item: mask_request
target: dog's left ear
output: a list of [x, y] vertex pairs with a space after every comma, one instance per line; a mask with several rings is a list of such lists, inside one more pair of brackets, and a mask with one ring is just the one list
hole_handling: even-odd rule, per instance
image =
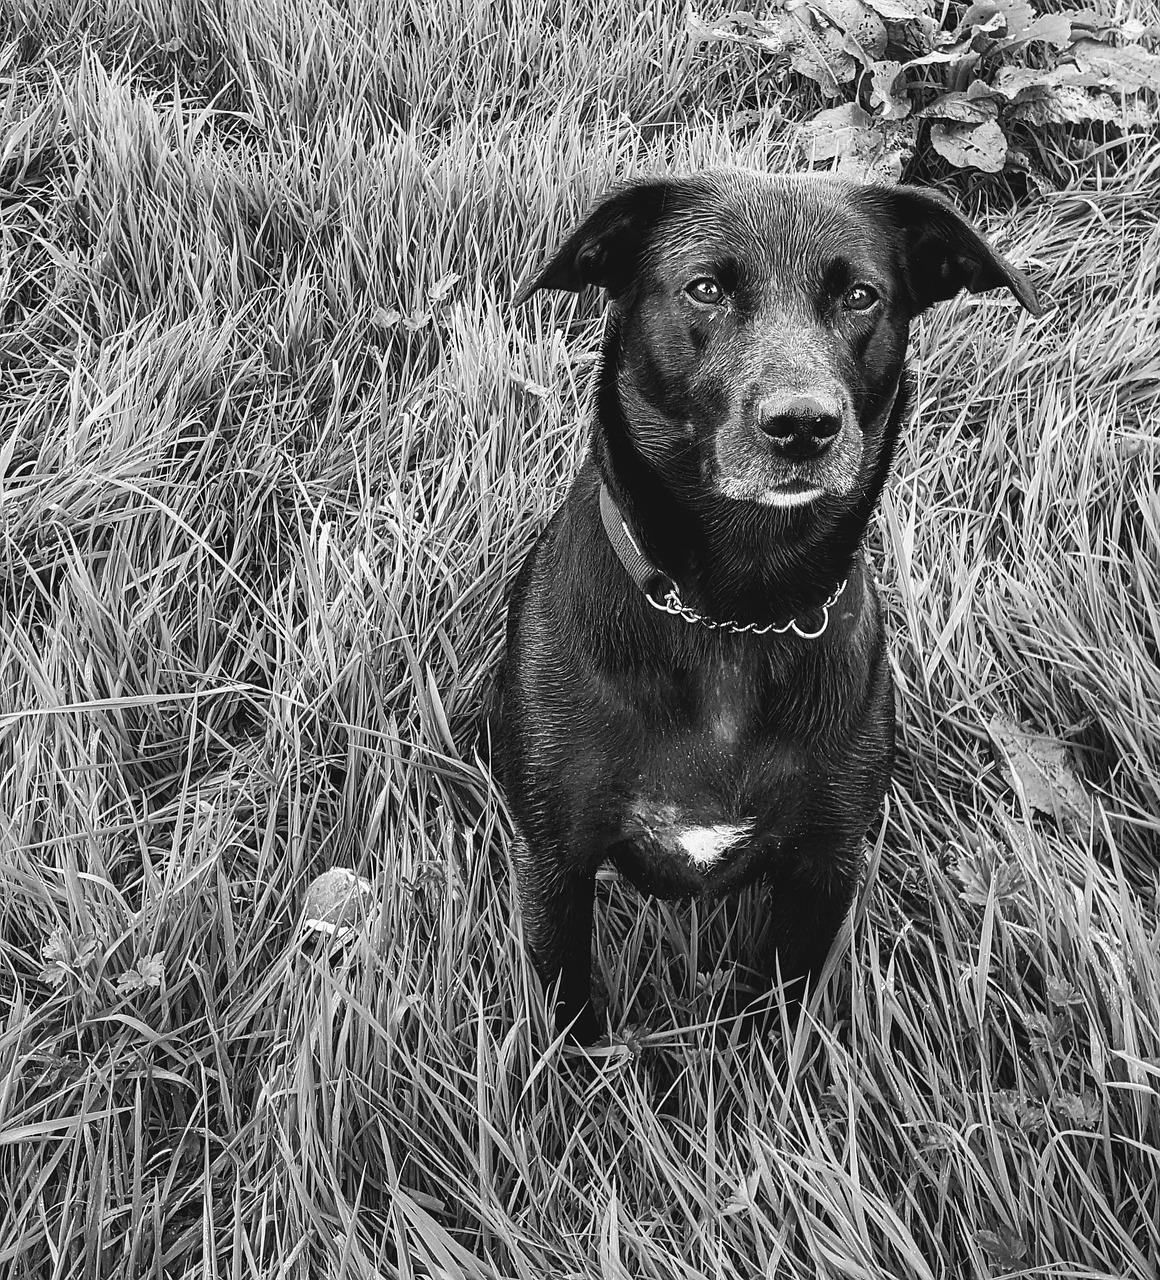
[[631, 282], [649, 232], [676, 197], [681, 185], [677, 179], [655, 179], [636, 182], [607, 196], [591, 210], [554, 253], [522, 282], [513, 299], [514, 305], [520, 306], [539, 289], [556, 289], [577, 292], [588, 286], [604, 288], [614, 297], [623, 292]]
[[906, 248], [906, 267], [914, 303], [914, 315], [938, 302], [952, 297], [964, 288], [973, 294], [1006, 287], [1032, 315], [1041, 316], [1044, 310], [1027, 276], [996, 252], [950, 201], [935, 192], [914, 187], [878, 188], [878, 193], [889, 208], [891, 221], [901, 230]]

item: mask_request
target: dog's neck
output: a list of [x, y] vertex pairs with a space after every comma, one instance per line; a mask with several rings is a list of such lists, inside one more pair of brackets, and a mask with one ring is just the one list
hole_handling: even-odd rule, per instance
[[594, 386], [592, 454], [607, 487], [649, 559], [678, 584], [685, 603], [712, 617], [763, 624], [816, 608], [848, 577], [889, 471], [899, 428], [908, 410], [910, 387], [903, 375], [886, 426], [886, 438], [871, 483], [853, 505], [825, 498], [798, 509], [769, 508], [696, 491], [696, 485], [673, 486], [640, 451], [628, 420], [619, 384], [620, 341], [614, 312], [609, 317]]

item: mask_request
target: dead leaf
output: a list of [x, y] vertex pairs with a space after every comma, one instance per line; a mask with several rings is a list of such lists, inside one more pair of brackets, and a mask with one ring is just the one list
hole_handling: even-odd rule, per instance
[[[898, 183], [901, 179], [905, 165], [912, 158], [917, 143], [918, 129], [916, 120], [908, 118], [900, 121], [893, 120], [885, 121], [875, 130], [878, 145], [876, 150], [864, 153], [859, 160], [862, 180], [887, 185]], [[845, 172], [840, 163], [837, 172]]]
[[820, 111], [801, 128], [798, 139], [799, 145], [807, 156], [816, 161], [835, 159], [854, 150], [860, 141], [859, 134], [872, 133], [873, 117], [856, 103], [850, 103]]
[[1026, 1128], [1031, 1117], [1035, 1115], [1037, 1108], [1026, 1098], [1014, 1090], [996, 1090], [992, 1094], [994, 1112], [1003, 1122], [1014, 1128]]
[[1130, 18], [1123, 21], [1119, 26], [1119, 34], [1122, 40], [1131, 43], [1139, 43], [1143, 41], [1153, 41], [1160, 37], [1160, 27], [1153, 25], [1147, 25], [1135, 18]]
[[1106, 93], [1090, 94], [1080, 87], [1061, 85], [1046, 87], [1041, 95], [1027, 96], [1009, 109], [1006, 118], [1021, 121], [1035, 126], [1096, 120], [1107, 122], [1117, 122], [1123, 114], [1113, 99]]
[[1083, 993], [1071, 983], [1065, 980], [1052, 977], [1048, 977], [1045, 984], [1045, 993], [1050, 1004], [1057, 1006], [1071, 1006], [1082, 1005], [1084, 1001]]
[[993, 0], [994, 5], [1004, 14], [1006, 22], [1006, 34], [1009, 39], [1018, 39], [1024, 37], [1026, 32], [1032, 24], [1035, 17], [1035, 12], [1028, 0]]
[[1021, 38], [1023, 42], [1044, 41], [1059, 49], [1065, 48], [1070, 42], [1072, 35], [1072, 26], [1070, 18], [1066, 14], [1056, 13], [1052, 14], [1043, 14], [1036, 18], [1023, 33]]
[[921, 0], [867, 0], [868, 6], [885, 19], [897, 22], [905, 22], [916, 19], [924, 15], [925, 10]]
[[1090, 812], [1090, 801], [1086, 791], [1068, 761], [1064, 744], [1057, 740], [1031, 734], [1009, 720], [996, 716], [987, 728], [1016, 789], [1022, 796], [1029, 808], [1054, 817], [1061, 826], [1087, 824]]
[[303, 924], [306, 929], [332, 936], [348, 934], [365, 918], [374, 902], [374, 891], [371, 883], [348, 868], [334, 867], [316, 877], [306, 890], [302, 911]]
[[811, 23], [807, 14], [801, 13], [799, 31], [790, 53], [790, 65], [793, 70], [817, 83], [827, 97], [837, 97], [840, 85], [853, 81], [858, 69], [858, 62], [845, 48], [845, 34], [834, 27], [823, 27], [818, 23]]
[[983, 50], [992, 46], [1006, 34], [1006, 16], [995, 3], [974, 4], [964, 16], [955, 34], [960, 38], [964, 37], [977, 49]]
[[809, 7], [820, 14], [843, 34], [847, 41], [852, 41], [855, 48], [846, 50], [853, 53], [862, 61], [869, 61], [881, 56], [885, 50], [887, 39], [885, 26], [881, 18], [875, 11], [860, 0], [808, 0]]
[[979, 0], [970, 5], [961, 17], [959, 24], [959, 32], [974, 26], [986, 26], [993, 23], [995, 18], [1001, 15], [1000, 6], [992, 0]]
[[[893, 60], [873, 61], [869, 67], [871, 73], [872, 87], [870, 102], [871, 108], [883, 107], [879, 118], [889, 120], [901, 120], [910, 114], [912, 104], [906, 90], [905, 82], [902, 78], [902, 65], [897, 61]], [[902, 90], [899, 94], [895, 92], [895, 87], [902, 79]]]
[[512, 382], [527, 394], [539, 399], [547, 399], [552, 393], [551, 388], [538, 383], [522, 374], [510, 370], [509, 377]]
[[1063, 1051], [1070, 1034], [1070, 1023], [1066, 1015], [1036, 1011], [1031, 1011], [1025, 1014], [1024, 1023], [1031, 1041], [1033, 1045], [1043, 1051], [1058, 1053]]
[[1034, 191], [1041, 196], [1054, 192], [1055, 186], [1051, 178], [1032, 157], [1029, 153], [1017, 147], [1009, 145], [1006, 166], [1021, 173]]
[[994, 90], [1009, 99], [1016, 100], [1026, 92], [1036, 93], [1042, 89], [1059, 85], [1072, 85], [1082, 87], [1094, 87], [1103, 83], [1103, 77], [1093, 72], [1086, 72], [1073, 65], [1064, 64], [1050, 71], [1025, 67], [1003, 67], [998, 72], [992, 86]]
[[1028, 1249], [1027, 1243], [1018, 1232], [1002, 1223], [996, 1232], [980, 1230], [975, 1233], [975, 1243], [994, 1260], [999, 1267], [1005, 1270], [1017, 1270]]
[[1000, 126], [994, 120], [979, 124], [933, 123], [931, 130], [931, 142], [935, 149], [953, 164], [963, 168], [969, 167], [992, 173], [1001, 171], [1007, 156], [1007, 140]]
[[136, 967], [121, 974], [116, 985], [117, 993], [123, 995], [132, 993], [147, 988], [158, 988], [163, 984], [165, 974], [163, 953], [154, 953], [140, 959]]
[[993, 850], [972, 851], [968, 850], [960, 854], [951, 870], [951, 874], [960, 883], [960, 895], [964, 901], [983, 908], [987, 907], [993, 892], [996, 902], [1001, 903], [1014, 899], [1026, 887], [1026, 880], [1018, 861], [1002, 861]]
[[908, 60], [902, 64], [904, 69], [916, 68], [927, 65], [944, 64], [959, 64], [975, 56], [971, 48], [971, 44], [969, 40], [940, 49], [936, 49]]
[[686, 26], [694, 42], [722, 41], [760, 48], [775, 55], [797, 72], [815, 81], [829, 98], [837, 96], [840, 85], [853, 80], [859, 63], [845, 48], [847, 38], [844, 32], [801, 5], [793, 10], [779, 12], [760, 20], [745, 12], [735, 12], [709, 23], [690, 9], [686, 18]]
[[376, 309], [371, 318], [373, 324], [382, 329], [391, 329], [400, 323], [404, 318], [403, 312], [395, 308], [387, 309], [381, 307]]
[[1091, 8], [1083, 8], [1068, 11], [1067, 15], [1073, 27], [1078, 29], [1102, 33], [1115, 31], [1117, 27], [1116, 20], [1107, 13]]
[[1153, 92], [1160, 92], [1160, 56], [1152, 55], [1138, 45], [1112, 46], [1096, 40], [1085, 39], [1076, 41], [1069, 52], [1081, 69], [1098, 73], [1107, 78], [1109, 90], [1121, 93], [1147, 89]]
[[813, 163], [825, 160], [835, 160], [834, 173], [857, 180], [890, 184], [899, 181], [905, 164], [913, 153], [917, 138], [917, 123], [909, 119], [898, 121], [875, 118], [855, 103], [851, 103], [821, 111], [798, 132], [797, 145], [804, 157]]
[[1102, 1113], [1101, 1107], [1095, 1092], [1085, 1090], [1082, 1094], [1066, 1093], [1050, 1098], [1050, 1104], [1057, 1118], [1070, 1127], [1088, 1131], [1098, 1128]]
[[456, 272], [450, 272], [432, 285], [428, 292], [428, 299], [431, 304], [437, 305], [445, 301], [462, 276]]
[[967, 124], [980, 124], [996, 118], [998, 114], [998, 106], [992, 94], [972, 94], [968, 92], [946, 93], [920, 112], [921, 117]]

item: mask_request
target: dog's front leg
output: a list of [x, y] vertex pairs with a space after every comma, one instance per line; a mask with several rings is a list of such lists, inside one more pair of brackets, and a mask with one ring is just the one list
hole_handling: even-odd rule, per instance
[[555, 1009], [555, 1027], [558, 1032], [571, 1026], [569, 1037], [581, 1044], [589, 1044], [600, 1034], [591, 1000], [591, 952], [596, 869], [586, 860], [578, 864], [553, 852], [531, 848], [522, 838], [518, 842], [514, 862], [518, 881], [525, 940], [535, 968], [547, 992], [557, 989]]
[[852, 902], [858, 881], [858, 854], [852, 853], [827, 857], [824, 866], [796, 863], [766, 875], [768, 922], [758, 959], [759, 968], [773, 981], [780, 974], [789, 1002], [796, 1004], [804, 997], [807, 979], [816, 980]]

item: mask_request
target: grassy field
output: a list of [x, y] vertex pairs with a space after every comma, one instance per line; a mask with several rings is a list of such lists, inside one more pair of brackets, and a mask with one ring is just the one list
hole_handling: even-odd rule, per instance
[[[646, 902], [611, 880], [602, 884], [596, 938], [613, 1035], [589, 1060], [554, 1043], [521, 949], [504, 807], [474, 753], [473, 724], [500, 645], [505, 585], [582, 457], [584, 386], [598, 340], [598, 301], [545, 298], [513, 314], [512, 282], [615, 174], [717, 162], [788, 166], [791, 138], [750, 54], [689, 47], [681, 4], [444, 0], [1, 0], [0, 37], [0, 1273], [13, 1277], [764, 1278], [1153, 1277], [1160, 1264], [1160, 144], [1140, 138], [1096, 161], [1062, 191], [1015, 212], [975, 202], [994, 241], [1028, 271], [1055, 309], [1036, 323], [1003, 296], [958, 300], [925, 320], [916, 334], [917, 410], [873, 536], [899, 693], [902, 757], [849, 935], [808, 1018], [764, 1040], [741, 1040], [717, 1007], [760, 903], [705, 909]], [[1094, 800], [1089, 821], [1067, 826], [1033, 812], [997, 762], [986, 727], [999, 715], [1067, 745]], [[330, 865], [371, 878], [378, 904], [364, 930], [331, 952], [298, 924], [306, 885]]]

